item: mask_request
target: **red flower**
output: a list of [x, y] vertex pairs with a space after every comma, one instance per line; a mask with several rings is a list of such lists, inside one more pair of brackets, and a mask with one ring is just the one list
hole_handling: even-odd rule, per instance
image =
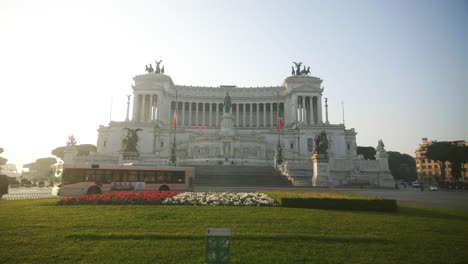
[[108, 193], [93, 195], [85, 195], [73, 197], [64, 197], [57, 203], [60, 205], [84, 205], [97, 204], [101, 205], [122, 204], [160, 204], [163, 199], [171, 197], [180, 194], [180, 192], [170, 191], [142, 191], [140, 192], [134, 191], [132, 192], [124, 192]]

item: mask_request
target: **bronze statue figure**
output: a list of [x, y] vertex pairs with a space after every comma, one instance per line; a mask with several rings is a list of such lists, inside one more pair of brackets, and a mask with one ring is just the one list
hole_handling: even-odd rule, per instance
[[228, 92], [226, 92], [226, 95], [224, 99], [224, 107], [225, 113], [229, 113], [230, 112], [231, 104], [231, 97], [230, 97]]
[[156, 61], [156, 68], [155, 73], [159, 74], [160, 72], [161, 74], [160, 63], [164, 60], [157, 61], [156, 59], [155, 63]]
[[310, 75], [310, 67], [307, 67], [307, 70], [305, 64], [302, 70], [301, 68], [302, 64], [302, 62], [292, 62], [295, 64], [296, 68], [296, 71], [292, 65], [292, 75], [301, 76], [306, 76]]
[[138, 129], [123, 128], [127, 130], [127, 135], [123, 138], [122, 143], [122, 151], [125, 152], [131, 152], [138, 153], [138, 139], [139, 141], [138, 135], [137, 133], [143, 129], [136, 128]]
[[326, 155], [328, 150], [328, 142], [327, 135], [324, 129], [314, 138], [314, 146], [313, 153], [315, 154], [319, 154]]
[[301, 68], [302, 62], [292, 62], [295, 64], [296, 68], [296, 75], [300, 75], [301, 73]]
[[161, 69], [161, 73], [164, 74], [165, 71], [164, 66], [164, 64]]

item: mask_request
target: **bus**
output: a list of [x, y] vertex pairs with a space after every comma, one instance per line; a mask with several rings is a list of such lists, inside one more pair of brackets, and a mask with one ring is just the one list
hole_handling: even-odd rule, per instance
[[100, 194], [104, 192], [131, 191], [188, 191], [193, 190], [194, 174], [194, 168], [190, 167], [171, 167], [149, 166], [142, 166], [124, 165], [120, 166], [108, 165], [71, 165], [57, 164], [55, 171], [55, 175], [59, 180], [60, 184], [54, 187], [53, 194], [61, 196], [70, 196]]

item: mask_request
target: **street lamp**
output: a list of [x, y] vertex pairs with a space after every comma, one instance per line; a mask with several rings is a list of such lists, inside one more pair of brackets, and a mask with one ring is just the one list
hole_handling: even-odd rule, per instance
[[176, 137], [177, 119], [178, 106], [177, 93], [177, 88], [176, 90], [176, 100], [175, 105], [173, 122], [174, 128], [173, 143], [171, 147], [170, 159], [169, 160], [172, 165], [176, 166], [177, 157], [176, 156]]
[[300, 152], [300, 128], [298, 124], [295, 129], [297, 137], [297, 147], [298, 155], [299, 157], [301, 153]]
[[281, 165], [283, 162], [282, 152], [282, 148], [280, 142], [280, 124], [279, 120], [280, 116], [279, 117], [280, 105], [279, 94], [279, 90], [277, 90], [277, 135], [278, 137], [277, 142], [276, 155], [275, 159], [276, 161], [276, 165]]

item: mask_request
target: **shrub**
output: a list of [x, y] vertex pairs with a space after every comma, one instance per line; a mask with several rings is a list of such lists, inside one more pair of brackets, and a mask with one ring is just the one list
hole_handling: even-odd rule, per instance
[[378, 211], [392, 212], [397, 210], [397, 200], [377, 198], [361, 195], [357, 195], [326, 192], [265, 192], [271, 197], [277, 201], [282, 207], [303, 208], [323, 209], [346, 210]]

